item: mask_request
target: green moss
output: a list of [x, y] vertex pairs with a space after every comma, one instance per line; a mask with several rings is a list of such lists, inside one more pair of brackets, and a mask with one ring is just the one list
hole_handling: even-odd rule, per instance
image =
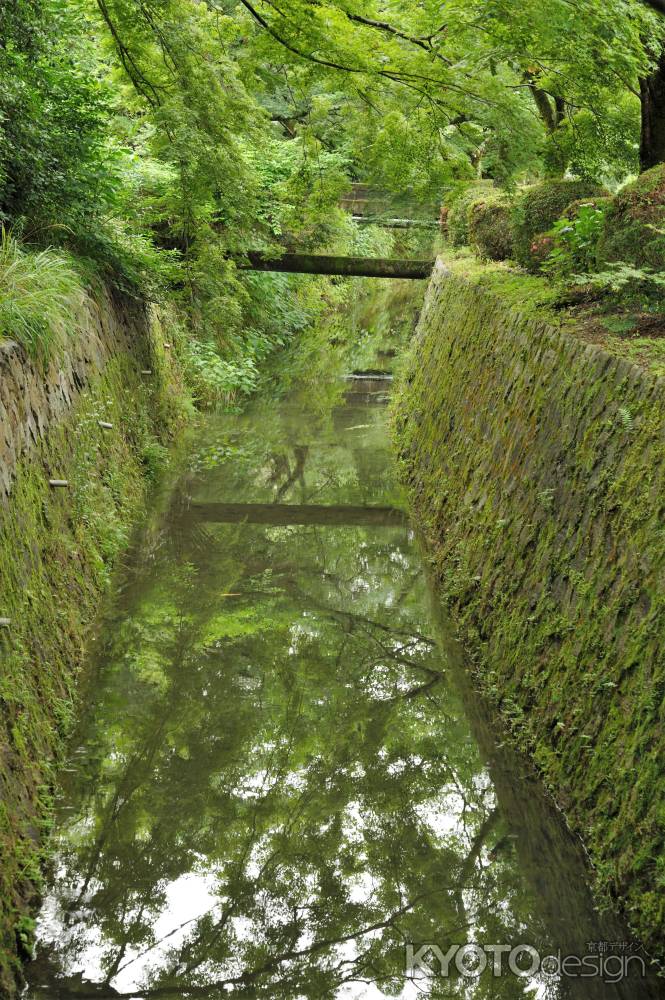
[[[31, 910], [38, 897], [44, 832], [49, 820], [52, 780], [74, 712], [77, 669], [82, 659], [85, 641], [114, 560], [127, 543], [131, 526], [143, 508], [147, 488], [155, 471], [155, 447], [166, 443], [183, 411], [176, 357], [165, 357], [162, 332], [155, 319], [150, 330], [136, 330], [136, 353], [113, 356], [100, 376], [82, 392], [69, 416], [47, 434], [19, 464], [10, 502], [0, 510], [0, 616], [11, 619], [11, 628], [0, 629], [2, 672], [0, 676], [0, 751], [2, 755], [0, 825], [0, 991], [12, 992], [20, 955], [30, 948]], [[52, 490], [48, 478], [67, 478], [69, 490]], [[149, 355], [153, 376], [148, 380], [139, 373]], [[111, 430], [99, 427], [99, 420], [114, 424]]]
[[598, 250], [599, 261], [601, 265], [613, 262], [622, 261], [639, 268], [648, 266], [661, 271], [665, 261], [665, 165], [660, 165], [642, 174], [635, 182], [624, 187], [613, 201], [605, 216], [605, 223]]
[[561, 289], [542, 276], [530, 274], [507, 263], [483, 261], [467, 251], [460, 250], [452, 251], [448, 250], [443, 257], [446, 266], [452, 275], [497, 296], [502, 303], [518, 311], [521, 317], [540, 320], [583, 341], [590, 339], [615, 357], [622, 358], [659, 377], [665, 376], [665, 340], [657, 334], [652, 337], [639, 335], [635, 314], [620, 312], [616, 315], [609, 315], [601, 310], [603, 303], [598, 303], [595, 310], [584, 303], [581, 308], [565, 298]]
[[561, 292], [543, 277], [526, 273], [520, 269], [505, 263], [482, 261], [471, 253], [458, 250], [454, 253], [446, 253], [444, 257], [445, 265], [453, 275], [473, 285], [480, 285], [500, 296], [503, 301], [519, 310], [524, 315], [538, 317], [558, 327], [566, 321], [566, 314], [561, 308]]
[[606, 347], [613, 353], [626, 358], [641, 367], [649, 369], [655, 375], [665, 380], [665, 339], [657, 339], [637, 336], [630, 339], [625, 339], [617, 337], [608, 337]]
[[608, 194], [600, 186], [584, 181], [549, 180], [534, 186], [523, 193], [515, 202], [512, 221], [515, 258], [521, 265], [532, 270], [538, 270], [547, 246], [540, 252], [538, 248], [538, 238], [547, 233], [573, 201]]
[[662, 705], [665, 697], [665, 661], [661, 653], [665, 622], [665, 549], [661, 515], [665, 496], [665, 400], [661, 383], [627, 364], [577, 340], [541, 319], [537, 309], [526, 316], [499, 280], [490, 290], [479, 274], [468, 276], [435, 273], [413, 350], [394, 403], [394, 426], [402, 471], [447, 605], [486, 690], [493, 692], [517, 739], [530, 750], [573, 825], [585, 840], [605, 892], [620, 899], [635, 929], [652, 951], [662, 957], [665, 926], [665, 886], [661, 877], [665, 845]]

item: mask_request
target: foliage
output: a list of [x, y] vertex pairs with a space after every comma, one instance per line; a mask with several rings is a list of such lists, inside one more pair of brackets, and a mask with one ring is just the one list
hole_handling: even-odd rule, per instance
[[214, 343], [191, 339], [185, 353], [185, 361], [187, 377], [195, 401], [200, 407], [208, 408], [231, 404], [238, 392], [249, 395], [256, 387], [258, 379], [257, 369], [251, 358], [244, 358], [235, 363], [222, 358]]
[[29, 222], [32, 235], [53, 242], [53, 227], [92, 227], [94, 217], [112, 201], [116, 178], [115, 153], [107, 128], [109, 91], [99, 77], [91, 34], [93, 30], [82, 4], [75, 0], [15, 0], [0, 5], [0, 208], [0, 219], [13, 225], [25, 217]]
[[[341, 0], [313, 4], [297, 0], [284, 9], [267, 1], [228, 2], [223, 5], [229, 13], [243, 11], [247, 27], [242, 36], [270, 63], [285, 65], [289, 80], [298, 83], [298, 102], [284, 89], [284, 104], [292, 103], [292, 127], [298, 130], [299, 112], [312, 108], [318, 133], [330, 138], [332, 126], [358, 166], [394, 189], [418, 183], [416, 174], [430, 171], [430, 182], [477, 177], [481, 170], [503, 183], [540, 167], [559, 128], [571, 121], [571, 138], [559, 144], [557, 169], [563, 174], [572, 155], [582, 170], [588, 162], [601, 160], [612, 127], [595, 131], [574, 120], [581, 110], [605, 119], [605, 109], [621, 106], [633, 133], [639, 122], [639, 108], [635, 100], [624, 102], [630, 83], [648, 71], [649, 57], [642, 39], [663, 34], [656, 15], [639, 2], [586, 0], [574, 5], [556, 0], [545, 9], [533, 0], [519, 5], [501, 0], [488, 7], [482, 0], [457, 0], [441, 9], [441, 4], [362, 3], [351, 8]], [[327, 105], [328, 121], [306, 96], [316, 80], [316, 98], [323, 88], [331, 97]], [[575, 38], [575, 46], [561, 46], [561, 38]], [[422, 154], [423, 134], [430, 140]]]
[[603, 228], [605, 210], [610, 200], [597, 199], [593, 201], [577, 201], [567, 208], [564, 217], [557, 221], [547, 235], [553, 239], [552, 249], [542, 266], [544, 272], [556, 278], [565, 279], [576, 273], [592, 271], [596, 265], [598, 244]]
[[[350, 251], [356, 239], [338, 203], [350, 180], [362, 180], [396, 198], [404, 195], [434, 214], [438, 192], [449, 189], [451, 242], [467, 243], [472, 189], [488, 190], [492, 179], [508, 189], [556, 165], [581, 177], [618, 177], [633, 165], [640, 111], [629, 84], [649, 70], [643, 37], [660, 38], [657, 18], [638, 0], [582, 0], [576, 6], [557, 0], [545, 11], [533, 0], [522, 4], [456, 0], [447, 6], [363, 0], [351, 9], [343, 0], [295, 1], [283, 9], [263, 0], [158, 0], [150, 5], [121, 0], [18, 0], [0, 10], [0, 131], [0, 214], [44, 247], [56, 243], [93, 262], [91, 270], [131, 295], [174, 299], [188, 315], [196, 341], [214, 346], [227, 368], [214, 379], [221, 387], [236, 370], [241, 394], [252, 384], [251, 366], [271, 364], [317, 312], [297, 279], [285, 278], [278, 288], [297, 307], [291, 312], [277, 301], [270, 276], [252, 280], [236, 272], [230, 257], [249, 247]], [[505, 216], [496, 206], [484, 216], [486, 232], [476, 243], [490, 256], [506, 255]], [[558, 210], [529, 234], [529, 241], [552, 225]], [[561, 37], [576, 37], [575, 49], [562, 51]], [[333, 283], [315, 285], [326, 296]]]
[[538, 270], [539, 263], [543, 261], [542, 250], [537, 238], [548, 232], [570, 203], [576, 200], [590, 197], [601, 196], [605, 193], [599, 185], [585, 181], [549, 180], [530, 188], [517, 198], [513, 210], [513, 225], [515, 256], [518, 262], [530, 269]]
[[0, 240], [0, 339], [12, 339], [22, 344], [31, 356], [44, 360], [56, 349], [63, 345], [70, 332], [75, 329], [82, 310], [85, 296], [84, 285], [68, 256], [59, 251], [29, 249], [21, 246], [11, 234], [3, 228]]
[[138, 232], [133, 232], [118, 219], [103, 219], [98, 222], [94, 229], [83, 229], [75, 233], [68, 234], [66, 241], [68, 252], [75, 256], [78, 269], [90, 285], [101, 280], [129, 296], [146, 301], [164, 302], [166, 298], [173, 295], [173, 289], [180, 276], [179, 266], [181, 257], [178, 251], [158, 248], [150, 237]]
[[504, 195], [496, 194], [492, 197], [486, 197], [471, 204], [469, 211], [469, 245], [484, 258], [498, 261], [507, 259], [513, 256], [512, 206]]
[[638, 179], [627, 185], [617, 194], [605, 217], [605, 223], [599, 243], [598, 254], [600, 264], [622, 261], [636, 268], [649, 267], [657, 270], [662, 269], [665, 256], [665, 165], [661, 165], [642, 174]]
[[567, 165], [569, 172], [580, 179], [593, 182], [600, 178], [612, 188], [639, 169], [638, 154], [640, 138], [639, 101], [633, 93], [617, 96], [616, 102], [606, 105], [601, 116], [590, 108], [581, 109], [565, 119], [555, 133], [548, 138], [549, 145], [555, 149], [557, 158]]
[[647, 265], [640, 267], [624, 262], [614, 262], [592, 273], [571, 275], [573, 283], [581, 287], [587, 287], [604, 295], [611, 295], [613, 305], [624, 305], [649, 311], [662, 311], [665, 306], [665, 275], [662, 268], [657, 270]]

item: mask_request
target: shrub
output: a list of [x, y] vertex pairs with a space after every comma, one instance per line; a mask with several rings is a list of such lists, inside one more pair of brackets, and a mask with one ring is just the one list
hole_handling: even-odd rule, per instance
[[258, 372], [252, 358], [241, 358], [230, 360], [221, 357], [218, 345], [191, 337], [188, 342], [184, 357], [186, 379], [196, 403], [202, 410], [231, 405], [239, 395], [250, 395], [256, 388], [258, 380]]
[[603, 230], [604, 215], [612, 199], [599, 199], [577, 201], [571, 204], [545, 237], [553, 240], [549, 255], [542, 265], [542, 270], [556, 278], [567, 279], [574, 275], [593, 271], [596, 263], [598, 243]]
[[641, 175], [637, 180], [623, 188], [614, 199], [605, 215], [603, 228], [598, 247], [598, 261], [601, 266], [616, 262], [622, 262], [636, 268], [651, 268], [657, 271], [665, 269], [665, 165], [661, 164]]
[[468, 245], [470, 237], [469, 228], [469, 213], [472, 204], [486, 196], [493, 190], [493, 181], [477, 181], [458, 186], [444, 198], [444, 209], [448, 210], [446, 220], [448, 241], [454, 246], [463, 246]]
[[541, 262], [538, 253], [539, 244], [537, 238], [548, 232], [554, 224], [573, 201], [608, 194], [600, 186], [586, 181], [549, 180], [528, 189], [517, 201], [512, 212], [512, 224], [515, 256], [519, 263], [531, 270], [538, 270]]
[[584, 274], [572, 276], [577, 286], [591, 288], [596, 294], [611, 296], [612, 306], [620, 305], [632, 309], [661, 314], [665, 308], [665, 274], [662, 269], [657, 270], [647, 265], [639, 268], [623, 262], [614, 262], [606, 265], [605, 269], [591, 274]]
[[580, 212], [590, 207], [597, 209], [603, 214], [613, 202], [612, 196], [606, 195], [583, 198], [574, 201], [566, 208], [562, 214], [561, 219], [574, 221], [580, 216]]
[[112, 96], [110, 86], [101, 81], [105, 74], [94, 69], [96, 56], [93, 44], [82, 29], [83, 12], [80, 4], [49, 0], [14, 0], [0, 4], [0, 219], [12, 225], [27, 218], [43, 234], [51, 225], [93, 225], [91, 219], [112, 200], [119, 185], [107, 136]]
[[508, 201], [499, 195], [492, 198], [486, 198], [472, 203], [469, 210], [469, 242], [472, 248], [483, 257], [497, 261], [507, 259], [513, 255], [513, 239], [511, 221], [511, 207]]

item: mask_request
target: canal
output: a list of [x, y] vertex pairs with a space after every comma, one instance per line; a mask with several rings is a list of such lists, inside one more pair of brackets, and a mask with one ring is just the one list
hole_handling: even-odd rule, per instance
[[[622, 925], [594, 909], [584, 857], [524, 760], [508, 746], [501, 728], [472, 684], [447, 623], [441, 618], [417, 541], [405, 515], [388, 438], [387, 380], [353, 379], [316, 405], [295, 393], [283, 402], [258, 403], [242, 414], [207, 416], [190, 433], [120, 574], [91, 647], [78, 725], [56, 803], [53, 864], [38, 925], [38, 942], [25, 997], [129, 997], [356, 998], [585, 998], [638, 1000], [663, 994], [640, 973], [643, 957]], [[571, 959], [565, 974], [545, 955]]]

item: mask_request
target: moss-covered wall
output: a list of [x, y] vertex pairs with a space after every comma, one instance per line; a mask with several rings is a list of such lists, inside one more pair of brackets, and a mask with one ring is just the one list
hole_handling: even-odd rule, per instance
[[478, 282], [452, 274], [439, 262], [432, 278], [420, 324], [395, 402], [394, 425], [404, 477], [426, 538], [442, 593], [485, 689], [496, 699], [537, 762], [574, 828], [581, 833], [598, 871], [598, 881], [620, 900], [638, 933], [654, 953], [665, 955], [665, 517], [665, 382], [521, 312]]
[[[175, 349], [165, 350], [161, 318], [139, 306], [100, 293], [89, 304], [85, 335], [40, 372], [15, 345], [4, 345], [0, 368], [0, 398], [5, 400], [0, 433], [3, 444], [0, 501], [0, 618], [11, 620], [0, 631], [0, 995], [10, 995], [16, 987], [21, 950], [30, 946], [33, 907], [39, 894], [41, 857], [55, 772], [75, 702], [75, 681], [89, 627], [114, 559], [126, 543], [132, 523], [143, 508], [146, 491], [165, 454], [164, 447], [182, 415], [184, 399]], [[68, 489], [52, 489], [48, 479], [67, 479]]]

